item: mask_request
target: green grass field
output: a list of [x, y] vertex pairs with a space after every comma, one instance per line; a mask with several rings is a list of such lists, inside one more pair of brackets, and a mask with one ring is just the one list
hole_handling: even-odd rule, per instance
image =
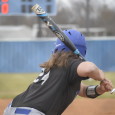
[[12, 98], [23, 91], [26, 90], [26, 89], [30, 83], [32, 83], [34, 79], [39, 75], [37, 74], [0, 74], [0, 98]]
[[[12, 98], [14, 97], [23, 91], [26, 90], [26, 89], [31, 82], [32, 84], [33, 80], [39, 75], [36, 73], [34, 74], [0, 74], [0, 98]], [[115, 72], [110, 73], [110, 72], [106, 73], [105, 72], [106, 77], [111, 80], [115, 88]], [[88, 80], [83, 82], [88, 85], [96, 85], [100, 83], [97, 81], [92, 80]], [[115, 98], [115, 95], [111, 95], [110, 93], [105, 93], [105, 94], [99, 97], [100, 98]]]

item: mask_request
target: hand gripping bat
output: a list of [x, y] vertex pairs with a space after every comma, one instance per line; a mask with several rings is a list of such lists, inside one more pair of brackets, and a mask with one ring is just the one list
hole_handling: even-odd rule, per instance
[[[77, 48], [75, 46], [70, 40], [63, 32], [51, 18], [52, 17], [49, 17], [47, 13], [37, 4], [32, 7], [32, 11], [35, 12], [35, 13], [48, 27], [63, 43], [72, 51], [82, 59], [85, 60], [85, 59], [81, 54]], [[115, 91], [115, 89], [114, 89], [109, 93], [113, 94]]]
[[47, 13], [37, 4], [32, 7], [32, 11], [35, 12], [36, 15], [46, 24], [49, 28], [62, 42], [72, 51], [77, 55], [83, 59], [86, 60], [84, 58], [79, 51], [75, 46], [70, 40], [63, 32], [51, 18], [52, 17], [49, 17]]

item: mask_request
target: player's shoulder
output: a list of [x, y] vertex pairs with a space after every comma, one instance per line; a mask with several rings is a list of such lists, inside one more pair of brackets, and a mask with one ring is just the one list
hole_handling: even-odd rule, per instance
[[81, 66], [91, 68], [95, 66], [96, 66], [93, 62], [89, 61], [83, 61], [78, 65]]
[[81, 76], [86, 76], [86, 75], [94, 70], [96, 70], [94, 69], [98, 67], [92, 62], [88, 61], [84, 61], [80, 63], [77, 68], [77, 73]]
[[69, 62], [69, 66], [72, 70], [73, 67], [73, 69], [77, 69], [79, 65], [80, 64], [85, 61], [81, 60], [83, 59], [78, 58], [76, 59], [70, 59]]

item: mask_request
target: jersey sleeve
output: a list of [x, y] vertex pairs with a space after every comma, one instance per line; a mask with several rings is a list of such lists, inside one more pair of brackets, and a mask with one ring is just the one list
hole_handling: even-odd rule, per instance
[[89, 78], [87, 77], [80, 77], [77, 72], [77, 67], [78, 69], [79, 64], [83, 62], [84, 61], [80, 59], [76, 59], [72, 61], [71, 62], [69, 69], [70, 74], [69, 77], [69, 81], [72, 82], [75, 80], [76, 82], [76, 79], [82, 81], [80, 80], [85, 80]]

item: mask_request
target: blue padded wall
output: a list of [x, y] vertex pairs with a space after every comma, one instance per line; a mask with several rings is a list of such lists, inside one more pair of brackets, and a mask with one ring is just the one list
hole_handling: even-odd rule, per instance
[[[40, 70], [39, 64], [44, 63], [42, 62], [47, 61], [50, 56], [51, 56], [52, 50], [54, 47], [54, 42], [53, 40], [51, 41], [23, 41], [9, 42], [1, 41], [0, 44], [0, 73], [30, 73], [39, 72]], [[87, 41], [87, 46], [88, 52], [87, 50], [86, 60], [92, 61], [93, 62], [104, 71], [115, 71], [115, 40], [103, 40], [101, 41], [95, 40], [91, 41]]]
[[106, 71], [115, 71], [115, 40], [104, 40], [100, 41], [102, 40], [97, 41], [93, 40], [95, 41], [87, 41], [87, 45], [88, 49], [86, 57], [87, 59], [93, 62], [99, 67], [103, 70]]
[[29, 42], [25, 41], [26, 42], [0, 42], [0, 72], [5, 73], [26, 73], [24, 72], [28, 73], [41, 71], [40, 70], [39, 65], [40, 64], [48, 59], [48, 58], [51, 54], [54, 43], [52, 42], [44, 42], [40, 41], [42, 42], [33, 41]]

